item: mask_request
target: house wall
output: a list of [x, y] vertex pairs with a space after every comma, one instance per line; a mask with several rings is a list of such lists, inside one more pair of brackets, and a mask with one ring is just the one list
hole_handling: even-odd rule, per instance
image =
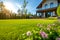
[[54, 2], [52, 3], [54, 3], [54, 7], [57, 7], [58, 5], [58, 1], [56, 0], [47, 0], [42, 6], [41, 10], [44, 9], [45, 9], [45, 4], [49, 5], [48, 6], [47, 9], [50, 8], [50, 3]]
[[[42, 10], [46, 9], [51, 8], [50, 4], [53, 3], [52, 7], [53, 5], [52, 9], [53, 8], [58, 6], [58, 1], [56, 0], [48, 0], [41, 6], [43, 7], [36, 10]], [[56, 11], [50, 11], [52, 12], [47, 12], [47, 13], [48, 15], [50, 13], [51, 18], [53, 16], [57, 16], [55, 12]], [[46, 12], [41, 13], [42, 15], [39, 16], [46, 17], [45, 13], [46, 13]], [[45, 6], [47, 3], [47, 8], [45, 8]]]

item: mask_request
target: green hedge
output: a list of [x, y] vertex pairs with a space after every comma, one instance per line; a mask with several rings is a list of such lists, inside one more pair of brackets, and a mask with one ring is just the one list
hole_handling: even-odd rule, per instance
[[46, 19], [53, 20], [57, 20], [57, 17], [50, 17]]
[[59, 17], [60, 15], [60, 4], [57, 9], [57, 13]]

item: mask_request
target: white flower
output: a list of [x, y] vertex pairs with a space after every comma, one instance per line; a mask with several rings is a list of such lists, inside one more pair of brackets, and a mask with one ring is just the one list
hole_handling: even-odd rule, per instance
[[51, 26], [51, 24], [49, 24], [46, 26], [50, 28]]
[[40, 28], [44, 26], [43, 25], [39, 23], [36, 25]]
[[40, 26], [40, 23], [38, 23], [37, 26]]
[[57, 24], [52, 24], [54, 26]]
[[50, 30], [50, 28], [47, 28], [47, 30]]
[[26, 34], [27, 36], [31, 36], [32, 34], [29, 30]]

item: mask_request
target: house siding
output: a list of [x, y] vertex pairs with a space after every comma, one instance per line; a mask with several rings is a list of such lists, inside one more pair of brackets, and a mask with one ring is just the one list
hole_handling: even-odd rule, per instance
[[58, 6], [58, 0], [46, 0], [43, 4], [42, 2], [42, 7], [38, 8], [37, 9], [36, 14], [41, 14], [43, 15], [39, 15], [39, 16], [43, 18], [47, 17], [45, 18], [50, 17], [56, 17], [57, 15], [56, 10]]

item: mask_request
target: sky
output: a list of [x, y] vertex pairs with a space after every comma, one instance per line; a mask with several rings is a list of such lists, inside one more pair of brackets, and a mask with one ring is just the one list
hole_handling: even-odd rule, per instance
[[[3, 1], [6, 8], [11, 11], [17, 13], [18, 8], [19, 9], [23, 9], [21, 8], [23, 4], [23, 2], [24, 0], [0, 0], [1, 1]], [[28, 1], [27, 7], [26, 7], [29, 13], [30, 12], [33, 14], [37, 13], [36, 12], [36, 7], [40, 4], [42, 0], [25, 0], [27, 1]]]

